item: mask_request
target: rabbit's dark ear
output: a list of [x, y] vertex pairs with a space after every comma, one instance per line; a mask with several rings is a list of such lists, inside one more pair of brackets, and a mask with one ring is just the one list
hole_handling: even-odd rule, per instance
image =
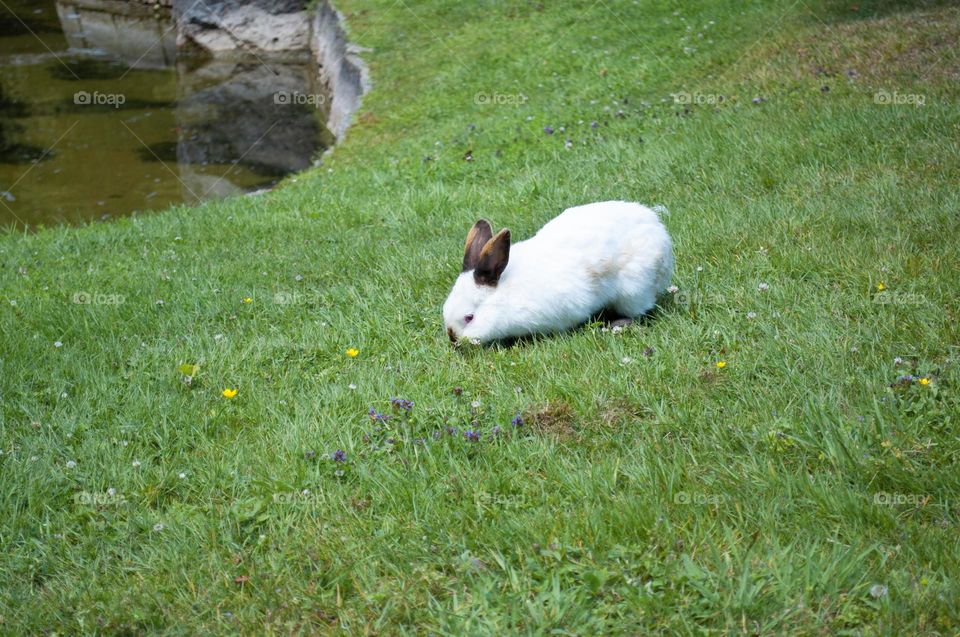
[[493, 236], [492, 229], [488, 221], [481, 219], [476, 222], [469, 232], [466, 239], [462, 271], [466, 272], [475, 268], [479, 262], [481, 253], [485, 245]]
[[499, 233], [488, 241], [484, 246], [480, 254], [480, 258], [474, 270], [474, 280], [479, 285], [496, 286], [509, 261], [510, 243], [511, 237], [509, 229], [502, 229]]

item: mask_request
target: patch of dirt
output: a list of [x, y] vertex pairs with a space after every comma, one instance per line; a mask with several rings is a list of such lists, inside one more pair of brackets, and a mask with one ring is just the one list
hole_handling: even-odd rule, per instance
[[578, 435], [573, 425], [576, 419], [574, 411], [566, 402], [555, 401], [530, 409], [522, 414], [523, 421], [532, 432], [542, 435], [550, 435], [562, 439], [569, 439]]
[[637, 421], [649, 419], [653, 416], [653, 412], [648, 408], [638, 403], [629, 400], [625, 398], [619, 398], [608, 401], [603, 407], [601, 413], [601, 419], [603, 424], [608, 427], [634, 423]]

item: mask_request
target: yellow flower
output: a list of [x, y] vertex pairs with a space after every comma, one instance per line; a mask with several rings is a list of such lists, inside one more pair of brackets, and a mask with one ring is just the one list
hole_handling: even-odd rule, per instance
[[359, 353], [359, 350], [354, 348], [350, 348], [346, 350], [346, 355], [351, 358], [355, 358]]
[[719, 369], [723, 369], [725, 367], [727, 363], [725, 361], [721, 360], [716, 363], [716, 367]]
[[253, 299], [250, 297], [245, 297], [242, 302], [246, 304], [251, 304]]
[[876, 287], [878, 291], [882, 291], [886, 289], [886, 287], [884, 283], [883, 282], [879, 282], [876, 286]]
[[225, 388], [222, 392], [222, 395], [226, 398], [231, 399], [235, 397], [238, 393], [238, 389]]
[[918, 381], [920, 385], [925, 386], [929, 385], [930, 383], [930, 379], [928, 378], [922, 378]]

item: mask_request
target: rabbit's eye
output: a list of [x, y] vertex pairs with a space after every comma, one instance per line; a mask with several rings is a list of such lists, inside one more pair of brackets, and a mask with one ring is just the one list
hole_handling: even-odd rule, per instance
[[474, 318], [474, 314], [469, 314], [464, 317], [464, 320], [465, 324], [469, 324]]

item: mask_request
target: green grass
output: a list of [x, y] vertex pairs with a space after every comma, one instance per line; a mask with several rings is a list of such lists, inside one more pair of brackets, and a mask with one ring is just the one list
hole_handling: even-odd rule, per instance
[[[858, 12], [841, 2], [704, 2], [418, 3], [340, 2], [355, 42], [368, 47], [374, 87], [346, 140], [318, 170], [290, 179], [274, 192], [80, 228], [54, 228], [0, 239], [0, 633], [6, 634], [554, 634], [958, 634], [960, 622], [958, 298], [960, 168], [956, 8], [934, 4], [860, 1]], [[616, 198], [667, 205], [677, 260], [675, 298], [667, 295], [651, 320], [616, 334], [598, 325], [512, 347], [451, 349], [442, 328], [440, 307], [456, 275], [465, 232], [480, 215], [524, 238], [569, 205]], [[376, 428], [367, 409], [390, 413], [392, 395], [416, 401], [412, 413]], [[923, 107], [876, 103], [879, 90], [923, 97]], [[522, 105], [477, 103], [476, 94], [527, 97]], [[669, 96], [684, 92], [722, 103], [685, 106]], [[930, 379], [891, 387], [902, 373]], [[461, 437], [469, 425], [483, 433], [479, 443]], [[200, 366], [189, 385], [178, 367]]]

